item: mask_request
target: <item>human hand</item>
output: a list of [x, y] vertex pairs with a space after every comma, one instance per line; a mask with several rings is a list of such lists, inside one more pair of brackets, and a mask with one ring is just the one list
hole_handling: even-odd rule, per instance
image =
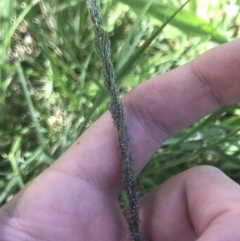
[[[86, 131], [58, 160], [8, 203], [0, 209], [0, 241], [38, 241], [42, 240], [55, 241], [95, 240], [128, 241], [126, 222], [118, 204], [118, 196], [122, 189], [121, 176], [121, 159], [117, 145], [117, 134], [113, 127], [111, 115], [107, 112]], [[240, 101], [240, 57], [239, 53], [240, 41], [234, 41], [211, 50], [186, 65], [162, 75], [142, 84], [130, 92], [124, 97], [123, 102], [126, 121], [129, 129], [131, 152], [138, 174], [166, 138], [199, 119], [223, 106], [231, 105]], [[142, 201], [140, 212], [141, 225], [146, 241], [170, 240], [199, 241], [213, 241], [240, 240], [240, 231], [239, 227], [240, 215], [240, 190], [239, 186], [214, 167], [197, 167], [184, 172], [172, 178], [146, 196]]]

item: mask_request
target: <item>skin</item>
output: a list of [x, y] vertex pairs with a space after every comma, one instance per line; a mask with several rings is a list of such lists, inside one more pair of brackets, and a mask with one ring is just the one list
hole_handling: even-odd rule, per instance
[[[122, 187], [120, 172], [121, 168], [121, 161], [117, 144], [117, 134], [113, 127], [109, 112], [106, 112], [51, 166], [8, 203], [0, 209], [0, 241], [39, 240], [57, 241], [62, 240], [75, 241], [79, 240], [90, 241], [104, 240], [108, 241], [128, 241], [128, 236], [124, 217], [119, 208], [117, 199]], [[140, 85], [126, 95], [123, 100], [125, 115], [129, 131], [132, 156], [136, 165], [137, 173], [139, 173], [166, 138], [198, 120], [200, 118], [224, 106], [231, 105], [240, 101], [240, 41], [234, 41], [211, 50], [189, 63], [177, 69], [152, 79]], [[142, 201], [140, 216], [142, 227], [146, 241], [156, 241], [160, 240], [169, 241], [180, 240], [189, 241], [213, 241], [240, 240], [240, 231], [239, 227], [240, 215], [240, 189], [238, 185], [217, 169], [209, 166], [202, 166], [190, 169], [172, 178], [146, 196]]]

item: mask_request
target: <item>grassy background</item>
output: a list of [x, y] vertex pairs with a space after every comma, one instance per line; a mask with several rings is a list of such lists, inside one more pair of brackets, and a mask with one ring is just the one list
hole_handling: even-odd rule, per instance
[[[106, 110], [107, 99], [99, 70], [99, 63], [93, 44], [93, 34], [87, 12], [85, 0], [36, 0], [23, 2], [18, 0], [1, 0], [0, 5], [0, 73], [0, 205], [2, 205], [59, 157], [74, 140]], [[183, 7], [184, 2], [179, 0], [160, 1], [134, 0], [101, 0], [101, 7], [106, 31], [108, 32], [111, 40], [112, 56], [118, 84], [123, 95], [135, 86], [153, 76], [167, 71], [183, 64], [210, 48], [237, 38], [239, 34], [239, 0], [192, 0]], [[240, 183], [240, 147], [239, 134], [240, 106], [236, 105], [219, 111], [205, 118], [167, 140], [140, 175], [138, 180], [143, 195], [171, 176], [193, 166], [207, 164], [217, 166], [233, 179]], [[124, 193], [121, 198], [124, 202]]]

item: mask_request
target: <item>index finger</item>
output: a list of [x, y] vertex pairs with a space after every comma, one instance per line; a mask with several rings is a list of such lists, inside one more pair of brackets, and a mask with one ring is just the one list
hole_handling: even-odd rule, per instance
[[[240, 41], [238, 40], [213, 49], [209, 51], [192, 61], [179, 68], [152, 79], [142, 84], [131, 91], [123, 98], [123, 102], [125, 117], [129, 131], [131, 154], [136, 166], [137, 173], [139, 173], [151, 157], [158, 149], [163, 141], [171, 135], [193, 123], [202, 117], [222, 107], [236, 103], [240, 100], [240, 68], [240, 57], [239, 53], [240, 45]], [[92, 182], [97, 185], [108, 188], [121, 188], [121, 158], [117, 143], [117, 134], [113, 126], [112, 120], [109, 112], [106, 112], [75, 142], [59, 160], [54, 163], [51, 168], [59, 169], [66, 172]]]

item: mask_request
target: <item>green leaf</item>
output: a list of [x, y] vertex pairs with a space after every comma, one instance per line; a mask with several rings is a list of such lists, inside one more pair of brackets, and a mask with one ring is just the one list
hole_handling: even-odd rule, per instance
[[[188, 35], [191, 35], [208, 38], [212, 41], [219, 43], [224, 43], [228, 41], [226, 37], [220, 33], [210, 24], [195, 15], [192, 11], [183, 10], [178, 13], [175, 17], [170, 23], [172, 25]], [[160, 24], [170, 17], [173, 13], [177, 11], [177, 7], [166, 5], [168, 4], [163, 4], [155, 2], [150, 7], [147, 13], [147, 15], [156, 21]], [[128, 5], [131, 9], [137, 13], [139, 13], [146, 3], [146, 0], [137, 0], [139, 1], [131, 0], [121, 0], [123, 3]]]
[[197, 9], [198, 5], [197, 0], [191, 0], [189, 3], [189, 7], [190, 11], [192, 11], [194, 13], [198, 12], [197, 11]]
[[136, 48], [144, 33], [143, 31], [139, 31], [138, 28], [146, 13], [152, 4], [154, 0], [150, 0], [152, 1], [147, 2], [137, 18], [134, 22], [134, 23], [131, 27], [125, 40], [124, 45], [118, 55], [118, 63], [116, 69], [116, 71], [119, 71], [127, 61], [129, 58], [134, 52]]
[[178, 147], [178, 146], [196, 133], [201, 130], [205, 127], [207, 126], [214, 121], [215, 121], [224, 113], [229, 109], [233, 107], [225, 107], [215, 112], [209, 116], [201, 123], [197, 126], [192, 128], [190, 132], [189, 132], [176, 142], [172, 147], [173, 149]]
[[13, 172], [15, 176], [18, 180], [19, 186], [21, 189], [24, 188], [24, 183], [22, 179], [17, 158], [17, 153], [19, 150], [22, 142], [22, 138], [21, 137], [17, 137], [19, 138], [16, 138], [12, 145], [10, 153], [8, 155], [9, 160], [11, 164]]

